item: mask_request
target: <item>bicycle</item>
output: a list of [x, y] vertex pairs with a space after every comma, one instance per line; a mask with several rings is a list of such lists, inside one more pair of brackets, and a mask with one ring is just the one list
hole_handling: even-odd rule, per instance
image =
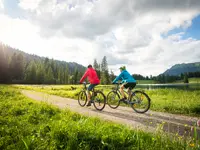
[[[106, 104], [106, 96], [103, 94], [104, 93], [98, 90], [94, 90], [96, 89], [94, 87], [92, 90], [91, 100], [91, 104], [92, 102], [94, 106], [97, 110], [102, 111], [104, 108]], [[84, 107], [86, 104], [88, 100], [87, 99], [87, 93], [86, 95], [87, 85], [86, 87], [87, 83], [85, 82], [83, 82], [84, 88], [83, 87], [82, 91], [79, 92], [78, 97], [78, 102], [80, 106]]]
[[[129, 104], [134, 111], [138, 113], [144, 113], [148, 111], [150, 107], [150, 104], [151, 100], [148, 95], [144, 92], [139, 90], [131, 91], [131, 93], [129, 94], [125, 91], [124, 90], [125, 95], [128, 95], [126, 100], [120, 100], [121, 91], [120, 93], [119, 88], [119, 84], [121, 83], [117, 83], [115, 88], [107, 94], [107, 103], [111, 108], [116, 109], [120, 104], [122, 102], [126, 104]], [[141, 105], [145, 103], [145, 101], [147, 105], [142, 109], [143, 108], [139, 108], [138, 110], [137, 106], [143, 106]], [[115, 99], [116, 97], [117, 99], [117, 100]]]

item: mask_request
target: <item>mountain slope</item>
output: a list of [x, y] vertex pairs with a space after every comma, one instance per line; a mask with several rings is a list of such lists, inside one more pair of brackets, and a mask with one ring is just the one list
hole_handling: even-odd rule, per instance
[[173, 76], [172, 75], [176, 76], [182, 74], [180, 73], [193, 72], [200, 72], [200, 62], [196, 62], [194, 63], [187, 63], [177, 64], [173, 66], [169, 69], [164, 72], [163, 74], [165, 75], [169, 75]]
[[[29, 54], [22, 51], [18, 49], [13, 48], [9, 46], [5, 45], [1, 43], [0, 44], [0, 48], [4, 47], [4, 51], [6, 56], [6, 58], [11, 58], [15, 52], [15, 54], [22, 54], [24, 59], [26, 63], [28, 63], [32, 61], [45, 61], [45, 59], [47, 59], [52, 60], [46, 57], [41, 57], [33, 54]], [[69, 62], [57, 60], [54, 60], [56, 64], [66, 66], [67, 64], [70, 73], [72, 73], [77, 69], [82, 71], [86, 69], [87, 68], [82, 65], [75, 62]]]
[[0, 83], [14, 83], [35, 84], [72, 84], [77, 83], [79, 79], [80, 79], [86, 68], [86, 67], [75, 62], [68, 62], [51, 59], [30, 54], [24, 52], [6, 45], [0, 43]]

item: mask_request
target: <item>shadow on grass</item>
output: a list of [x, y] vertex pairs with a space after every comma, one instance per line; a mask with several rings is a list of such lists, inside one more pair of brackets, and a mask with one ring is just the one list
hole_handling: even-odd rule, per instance
[[191, 109], [192, 113], [200, 115], [200, 106], [199, 105], [193, 108], [192, 107], [192, 111]]

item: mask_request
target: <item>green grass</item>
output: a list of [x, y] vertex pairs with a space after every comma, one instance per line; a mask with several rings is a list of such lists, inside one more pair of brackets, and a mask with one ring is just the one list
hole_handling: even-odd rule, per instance
[[[189, 83], [200, 83], [200, 78], [189, 78], [188, 81], [189, 79]], [[174, 82], [172, 83], [183, 83], [183, 80], [178, 80]]]
[[189, 83], [200, 83], [200, 78], [189, 78]]
[[[194, 91], [190, 91], [175, 89], [155, 89], [153, 90], [146, 90], [144, 91], [148, 94], [151, 99], [151, 105], [150, 110], [172, 113], [177, 114], [181, 114], [193, 116], [200, 116], [200, 91], [198, 90]], [[27, 89], [32, 90], [49, 93], [49, 94], [58, 95], [63, 97], [67, 97], [77, 99], [82, 86], [80, 85], [50, 86], [32, 86], [18, 85], [14, 87], [16, 87], [22, 89]], [[109, 86], [104, 86], [100, 85], [96, 88], [103, 91], [106, 96], [113, 86], [107, 85]], [[77, 89], [73, 90], [72, 91], [71, 87], [75, 87]]]
[[146, 92], [152, 100], [151, 110], [165, 112], [173, 113], [178, 114], [182, 114], [194, 116], [200, 116], [200, 91], [198, 90], [194, 91], [190, 91], [174, 89], [153, 89], [155, 90], [150, 90], [146, 91]]
[[155, 150], [166, 149], [173, 150], [192, 149], [198, 149], [200, 142], [192, 139], [184, 140], [180, 137], [169, 138], [163, 133], [147, 133], [137, 130], [137, 131], [129, 129], [127, 126], [121, 125], [106, 121], [103, 121], [97, 118], [83, 116], [77, 113], [74, 113], [68, 110], [61, 110], [55, 107], [42, 102], [38, 102], [27, 98], [21, 94], [18, 90], [7, 86], [0, 86], [0, 149], [4, 150], [31, 150], [35, 149], [42, 150], [50, 149], [55, 150], [65, 149], [72, 150], [80, 149], [84, 150], [95, 149], [113, 149], [117, 150], [126, 149], [130, 150], [135, 149]]
[[137, 84], [156, 84], [157, 82], [153, 80], [137, 80]]

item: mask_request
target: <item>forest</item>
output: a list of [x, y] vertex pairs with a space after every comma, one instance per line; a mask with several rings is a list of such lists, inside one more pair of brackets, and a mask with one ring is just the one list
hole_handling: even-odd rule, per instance
[[[32, 54], [28, 54], [22, 51], [13, 48], [0, 42], [0, 83], [19, 84], [77, 84], [84, 73], [86, 69], [86, 67], [75, 62], [68, 62], [56, 60], [45, 57], [40, 57]], [[152, 76], [152, 75], [144, 77], [143, 75], [132, 73], [132, 76], [137, 80], [153, 80], [157, 83], [171, 83], [181, 79], [184, 83], [188, 83], [188, 78], [196, 77], [200, 77], [200, 72], [189, 72], [187, 73], [181, 74], [177, 76], [172, 76], [161, 74], [157, 76]], [[108, 64], [107, 57], [103, 56], [101, 63], [97, 62], [97, 59], [94, 59], [93, 66], [97, 72], [98, 75], [101, 81], [101, 84], [106, 85], [111, 84], [113, 79], [117, 76], [108, 68]]]
[[[68, 62], [51, 59], [34, 55], [28, 54], [16, 49], [12, 48], [9, 46], [0, 43], [0, 83], [33, 84], [77, 84], [84, 73], [87, 67], [81, 65], [74, 62]], [[97, 72], [101, 80], [101, 84], [110, 84], [115, 77], [114, 73], [112, 71], [109, 73], [107, 60], [106, 56], [104, 56], [101, 63], [98, 63], [96, 59], [94, 59], [93, 65]]]

